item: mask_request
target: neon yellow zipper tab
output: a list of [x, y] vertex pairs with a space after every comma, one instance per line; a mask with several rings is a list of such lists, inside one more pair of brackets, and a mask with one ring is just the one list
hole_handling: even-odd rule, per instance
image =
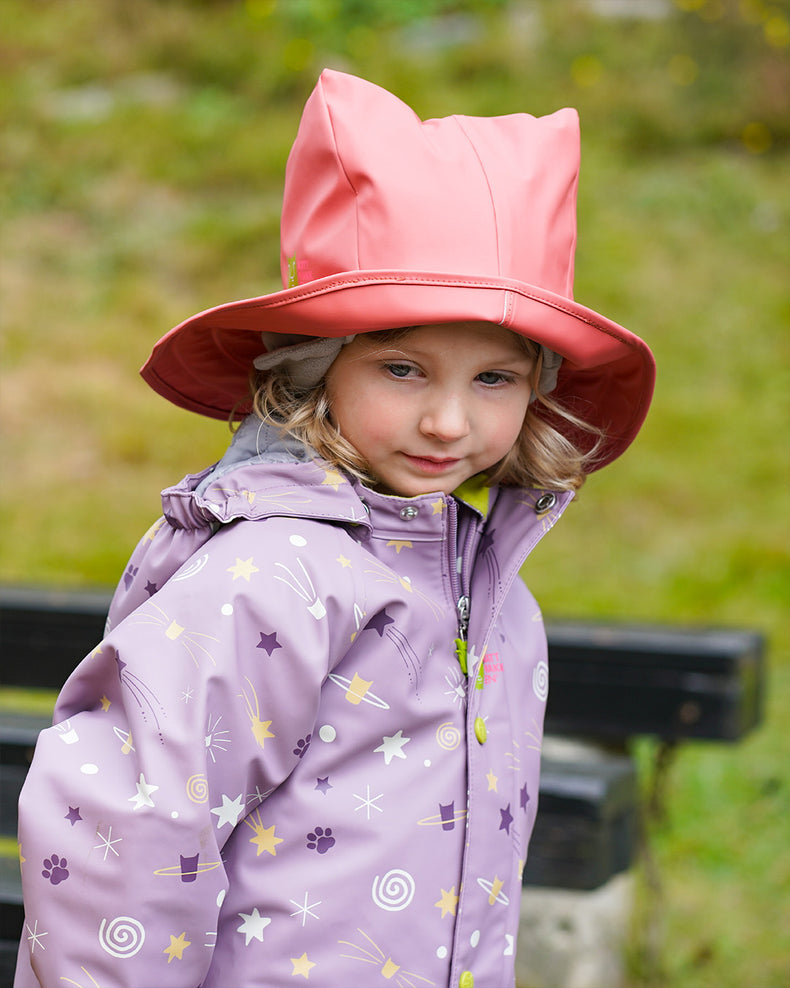
[[468, 675], [467, 654], [467, 642], [461, 638], [455, 638], [455, 649], [462, 672], [466, 676]]

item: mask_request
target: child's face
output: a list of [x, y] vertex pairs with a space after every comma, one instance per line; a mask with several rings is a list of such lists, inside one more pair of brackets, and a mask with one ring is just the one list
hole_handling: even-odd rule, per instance
[[470, 477], [494, 465], [512, 448], [520, 432], [529, 403], [533, 360], [511, 331], [489, 323], [449, 323], [417, 327], [387, 343], [362, 335], [344, 347], [326, 375], [332, 417], [342, 435], [368, 463], [382, 492], [409, 497], [437, 491], [449, 494]]

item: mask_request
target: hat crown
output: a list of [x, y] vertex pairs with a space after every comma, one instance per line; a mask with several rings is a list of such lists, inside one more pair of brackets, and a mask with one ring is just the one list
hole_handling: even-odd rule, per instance
[[459, 115], [423, 121], [406, 104], [378, 86], [345, 73], [325, 70], [307, 103], [287, 165], [281, 228], [281, 257], [284, 286], [289, 287], [342, 272], [376, 270], [443, 273], [468, 277], [513, 279], [571, 298], [576, 234], [576, 194], [579, 165], [579, 129], [576, 111], [568, 108], [540, 118], [524, 113], [488, 118]]

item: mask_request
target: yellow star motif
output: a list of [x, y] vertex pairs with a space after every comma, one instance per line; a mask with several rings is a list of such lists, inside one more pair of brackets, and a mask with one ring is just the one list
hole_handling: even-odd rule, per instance
[[276, 857], [276, 845], [283, 842], [283, 839], [275, 836], [275, 824], [269, 828], [265, 828], [261, 825], [254, 826], [256, 836], [250, 839], [251, 843], [255, 844], [257, 848], [256, 857], [265, 851]]
[[488, 781], [488, 791], [498, 791], [497, 789], [498, 777], [494, 775], [493, 771], [489, 770], [486, 777]]
[[100, 702], [103, 712], [107, 712], [107, 711], [111, 705], [111, 701], [104, 695], [100, 698]]
[[443, 919], [448, 913], [455, 917], [456, 913], [456, 907], [460, 896], [455, 894], [455, 885], [449, 891], [441, 889], [441, 899], [435, 903], [435, 907], [440, 908]]
[[292, 976], [301, 975], [308, 979], [310, 969], [316, 966], [316, 963], [309, 960], [305, 951], [301, 957], [297, 958], [290, 958], [293, 967]]
[[433, 514], [440, 514], [444, 511], [445, 504], [443, 500], [438, 500], [431, 503], [431, 506], [433, 510]]
[[402, 548], [412, 548], [413, 546], [412, 541], [402, 540], [391, 540], [385, 544], [389, 547], [396, 547], [396, 553], [399, 554]]
[[153, 541], [156, 534], [165, 522], [164, 518], [159, 518], [148, 530], [143, 537], [143, 539], [149, 541]]
[[168, 964], [174, 959], [182, 960], [184, 951], [192, 942], [185, 939], [185, 932], [183, 932], [177, 937], [170, 935], [170, 945], [162, 952], [168, 955]]
[[334, 490], [338, 490], [339, 486], [345, 482], [343, 475], [338, 471], [333, 469], [325, 470], [325, 477], [321, 484], [331, 486], [332, 486]]
[[227, 571], [233, 574], [233, 581], [239, 578], [244, 578], [248, 583], [252, 574], [260, 570], [253, 563], [253, 558], [249, 557], [246, 561], [237, 557], [236, 562], [233, 566], [227, 568]]
[[342, 568], [351, 568], [351, 561], [341, 554], [336, 561], [340, 564]]
[[491, 885], [491, 891], [488, 900], [490, 906], [495, 904], [504, 885], [504, 882], [495, 875], [495, 877]]

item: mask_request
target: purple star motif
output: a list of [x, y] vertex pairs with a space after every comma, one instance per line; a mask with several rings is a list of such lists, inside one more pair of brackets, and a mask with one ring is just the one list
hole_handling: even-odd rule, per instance
[[527, 791], [527, 787], [526, 782], [522, 787], [520, 791], [520, 806], [522, 810], [526, 811], [527, 805], [530, 799], [529, 795]]
[[274, 650], [282, 647], [281, 644], [277, 641], [276, 632], [269, 634], [260, 633], [260, 641], [256, 648], [265, 649], [270, 657]]
[[513, 817], [510, 811], [510, 804], [505, 808], [500, 809], [501, 820], [499, 830], [504, 830], [509, 835], [510, 826], [513, 821]]
[[385, 610], [382, 610], [375, 615], [374, 615], [366, 625], [366, 629], [373, 628], [379, 635], [379, 637], [383, 637], [384, 631], [387, 626], [394, 623], [394, 619], [393, 619], [387, 615]]
[[326, 795], [327, 791], [333, 787], [329, 782], [329, 778], [328, 776], [324, 778], [317, 778], [316, 783], [314, 789], [319, 791]]
[[153, 596], [158, 590], [158, 588], [156, 584], [150, 581], [146, 582], [145, 590], [149, 596]]
[[69, 820], [72, 826], [83, 819], [80, 814], [79, 807], [76, 808], [69, 806], [69, 811], [64, 818]]

